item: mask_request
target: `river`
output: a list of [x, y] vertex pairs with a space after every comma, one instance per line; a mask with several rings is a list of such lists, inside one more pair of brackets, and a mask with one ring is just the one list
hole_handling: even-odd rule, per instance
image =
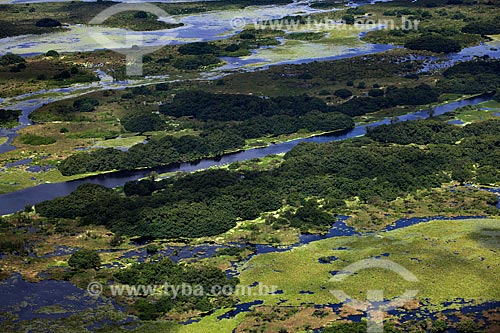
[[[365, 135], [367, 127], [372, 127], [390, 123], [390, 118], [385, 119], [368, 125], [360, 125], [351, 130], [301, 139], [275, 144], [262, 148], [251, 149], [224, 155], [218, 158], [205, 159], [195, 162], [177, 164], [154, 168], [128, 171], [120, 171], [103, 174], [66, 182], [44, 184], [1, 195], [0, 196], [0, 215], [9, 214], [24, 209], [26, 205], [33, 205], [43, 201], [70, 194], [79, 186], [86, 183], [92, 183], [110, 187], [123, 186], [126, 182], [139, 179], [148, 176], [153, 170], [158, 173], [177, 172], [189, 172], [206, 169], [215, 166], [219, 166], [230, 163], [264, 157], [268, 155], [283, 153], [288, 151], [301, 142], [308, 142], [323, 143], [348, 139]], [[429, 118], [429, 114], [439, 115], [467, 105], [474, 105], [489, 100], [492, 96], [480, 96], [433, 107], [432, 110], [423, 110], [398, 117], [398, 121], [405, 121]]]

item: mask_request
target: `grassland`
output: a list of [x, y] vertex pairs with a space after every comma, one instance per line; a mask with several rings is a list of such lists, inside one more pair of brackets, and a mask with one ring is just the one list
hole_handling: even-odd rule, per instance
[[461, 121], [465, 124], [497, 118], [500, 116], [500, 103], [493, 100], [484, 102], [474, 106], [468, 106], [456, 109], [456, 110], [450, 113], [450, 115], [453, 119]]
[[[240, 296], [240, 302], [249, 302], [261, 299], [265, 304], [256, 307], [243, 321], [242, 313], [233, 319], [217, 321], [213, 316], [204, 318], [199, 322], [181, 328], [181, 332], [205, 332], [207, 327], [217, 327], [219, 332], [230, 332], [234, 329], [239, 330], [259, 308], [269, 306], [280, 308], [288, 306], [296, 307], [307, 304], [326, 304], [339, 302], [328, 290], [336, 289], [343, 290], [357, 299], [365, 299], [367, 289], [382, 289], [386, 298], [398, 296], [408, 289], [420, 290], [416, 297], [420, 307], [424, 306], [434, 312], [444, 309], [443, 302], [461, 299], [477, 303], [499, 299], [500, 295], [497, 285], [500, 267], [495, 257], [500, 247], [500, 219], [472, 219], [457, 221], [432, 221], [397, 230], [361, 236], [339, 237], [318, 241], [281, 253], [271, 253], [254, 256], [241, 269], [240, 280], [242, 286], [250, 286], [257, 280], [260, 285], [275, 286], [284, 293], [261, 296]], [[390, 260], [406, 268], [417, 277], [418, 282], [407, 282], [392, 271], [379, 269], [365, 269], [341, 282], [329, 282], [333, 271], [339, 271], [347, 266], [360, 260], [377, 257]], [[299, 321], [288, 323], [293, 331], [302, 331], [306, 325], [316, 325], [314, 316], [305, 316]], [[328, 264], [321, 264], [318, 259], [332, 256], [339, 258]], [[266, 321], [267, 327], [272, 327], [272, 321]], [[314, 294], [305, 294], [300, 291], [308, 291]], [[276, 332], [270, 328], [269, 332]]]
[[[424, 33], [434, 33], [441, 34], [457, 41], [463, 47], [476, 45], [485, 39], [479, 35], [461, 33], [461, 28], [465, 26], [468, 22], [482, 20], [492, 19], [494, 16], [494, 7], [486, 1], [480, 1], [474, 6], [459, 6], [446, 4], [446, 1], [427, 1], [409, 2], [402, 0], [399, 0], [388, 3], [380, 3], [367, 7], [362, 7], [369, 12], [371, 20], [380, 21], [392, 20], [395, 23], [393, 29], [384, 29], [368, 32], [363, 38], [366, 42], [403, 45], [408, 41]], [[405, 30], [403, 27], [403, 22], [402, 17], [413, 22], [418, 21], [418, 28]], [[434, 6], [426, 4], [433, 2]]]

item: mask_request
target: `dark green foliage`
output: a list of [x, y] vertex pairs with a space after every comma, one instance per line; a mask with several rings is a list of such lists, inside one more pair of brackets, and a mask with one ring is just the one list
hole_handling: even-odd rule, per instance
[[[224, 286], [234, 288], [239, 282], [237, 278], [228, 278], [223, 271], [217, 268], [208, 266], [198, 266], [174, 263], [171, 259], [166, 258], [159, 261], [152, 261], [144, 263], [138, 263], [114, 273], [114, 279], [120, 283], [128, 285], [163, 285], [167, 283], [166, 295], [157, 298], [147, 297], [139, 297], [133, 306], [142, 320], [153, 320], [174, 308], [178, 309], [195, 310], [206, 312], [223, 304], [231, 305], [230, 295], [218, 294], [211, 294], [212, 291], [217, 292]], [[182, 285], [192, 287], [192, 292], [182, 292]], [[177, 289], [177, 295], [172, 292], [172, 287]]]
[[90, 112], [95, 110], [95, 107], [99, 105], [99, 101], [97, 99], [91, 98], [81, 98], [83, 99], [78, 99], [73, 102], [73, 106], [75, 110], [75, 111], [82, 112]]
[[[74, 218], [81, 217], [82, 221], [105, 225], [115, 232], [120, 231], [127, 235], [163, 238], [196, 237], [219, 234], [233, 227], [238, 219], [255, 219], [263, 212], [276, 211], [285, 202], [298, 208], [296, 215], [284, 216], [289, 223], [300, 228], [315, 228], [330, 224], [334, 213], [346, 206], [343, 201], [356, 196], [362, 203], [372, 203], [395, 200], [419, 189], [433, 188], [453, 180], [465, 183], [487, 184], [500, 182], [498, 146], [500, 146], [500, 120], [492, 120], [460, 127], [432, 120], [391, 124], [371, 130], [365, 138], [323, 144], [301, 143], [288, 152], [282, 165], [269, 171], [257, 172], [235, 172], [224, 170], [209, 170], [177, 178], [158, 181], [146, 180], [126, 183], [124, 190], [127, 197], [122, 197], [112, 190], [95, 185], [84, 185], [68, 196], [39, 204], [35, 208], [42, 216]], [[186, 152], [197, 146], [197, 137], [187, 137], [176, 143], [177, 148], [169, 153]], [[141, 161], [155, 161], [164, 158], [158, 147], [141, 154]], [[321, 211], [313, 198], [323, 198]], [[408, 143], [428, 144], [425, 149]], [[169, 147], [163, 141], [163, 147]]]
[[45, 56], [50, 57], [56, 58], [59, 57], [59, 53], [57, 51], [53, 50], [50, 50], [46, 52], [45, 55]]
[[245, 138], [254, 138], [269, 135], [275, 136], [294, 133], [300, 130], [304, 129], [310, 132], [318, 131], [329, 132], [339, 130], [349, 129], [354, 127], [354, 122], [350, 117], [336, 112], [324, 113], [313, 111], [305, 115], [296, 117], [285, 115], [279, 115], [268, 117], [255, 117], [242, 122], [238, 125], [232, 126]]
[[150, 255], [157, 253], [159, 251], [159, 247], [157, 245], [153, 244], [148, 244], [146, 247], [146, 252]]
[[0, 127], [12, 127], [12, 125], [16, 125], [18, 123], [18, 119], [22, 112], [19, 110], [10, 110], [0, 109]]
[[355, 17], [351, 14], [347, 14], [342, 17], [342, 22], [345, 24], [353, 25], [355, 22]]
[[154, 113], [148, 112], [130, 112], [121, 119], [121, 123], [126, 130], [130, 132], [139, 132], [141, 133], [149, 131], [157, 131], [165, 129], [165, 122], [161, 119], [159, 115]]
[[154, 238], [179, 238], [184, 237], [188, 238], [217, 235], [235, 226], [236, 218], [234, 214], [214, 205], [208, 205], [204, 203], [180, 203], [174, 206], [157, 208], [153, 210], [148, 210], [144, 211], [136, 228], [138, 234]]
[[139, 11], [135, 13], [134, 14], [134, 18], [143, 19], [147, 18], [148, 17], [148, 13], [143, 11]]
[[84, 270], [94, 268], [98, 268], [101, 264], [101, 260], [99, 254], [96, 250], [82, 249], [72, 254], [68, 261], [68, 264], [71, 268], [79, 270]]
[[240, 48], [241, 47], [237, 44], [231, 44], [225, 48], [225, 51], [230, 52], [234, 52], [239, 50]]
[[167, 83], [159, 83], [158, 85], [157, 83], [155, 87], [157, 91], [168, 91], [169, 89], [169, 84]]
[[456, 327], [458, 332], [463, 333], [473, 333], [480, 332], [479, 328], [477, 323], [470, 319], [462, 319], [457, 325]]
[[291, 220], [291, 226], [293, 227], [300, 228], [306, 230], [310, 228], [321, 227], [329, 227], [335, 222], [336, 218], [319, 207], [318, 203], [314, 200], [309, 200], [304, 203], [304, 205], [297, 210]]
[[109, 212], [108, 217], [111, 217], [113, 213], [112, 208], [117, 205], [119, 205], [122, 200], [114, 190], [106, 188], [102, 186], [88, 183], [80, 186], [72, 193], [65, 197], [57, 198], [51, 201], [46, 201], [41, 203], [36, 206], [39, 213], [45, 216], [52, 217], [75, 218], [79, 216], [85, 216], [94, 214], [99, 214], [99, 210], [101, 206], [104, 211], [109, 204]]
[[51, 18], [43, 18], [36, 22], [36, 24], [35, 24], [37, 27], [52, 28], [61, 26], [61, 23], [58, 21]]
[[383, 91], [385, 90], [379, 89], [370, 89], [368, 93], [369, 96], [372, 97], [379, 97], [383, 96], [385, 92]]
[[187, 55], [203, 55], [210, 54], [217, 55], [220, 50], [218, 46], [205, 42], [196, 42], [192, 43], [186, 44], [180, 46], [178, 50], [180, 54]]
[[3, 66], [15, 64], [24, 63], [26, 62], [25, 59], [18, 55], [12, 54], [7, 54], [0, 57], [0, 65], [4, 65]]
[[151, 91], [147, 86], [138, 86], [132, 88], [131, 93], [134, 95], [142, 95], [144, 96], [151, 95], [152, 92]]
[[124, 238], [120, 232], [114, 234], [112, 239], [110, 241], [110, 246], [113, 247], [117, 247], [124, 243]]
[[500, 34], [500, 16], [496, 16], [492, 21], [486, 21], [472, 22], [463, 27], [461, 31], [464, 33], [478, 34], [483, 35], [493, 35]]
[[56, 80], [65, 80], [71, 78], [71, 73], [69, 71], [65, 70], [64, 70], [52, 77]]
[[255, 39], [256, 37], [254, 33], [248, 31], [244, 31], [239, 35], [240, 39], [244, 39], [248, 40], [251, 39]]
[[459, 63], [447, 69], [443, 73], [444, 79], [438, 81], [437, 86], [440, 92], [469, 94], [474, 93], [481, 93], [495, 91], [500, 84], [500, 61], [495, 59], [491, 60], [485, 60], [481, 59], [473, 61]]
[[420, 37], [407, 41], [404, 46], [409, 49], [416, 50], [425, 50], [438, 53], [444, 53], [459, 52], [461, 49], [461, 45], [456, 41], [452, 39], [439, 35], [427, 35]]
[[220, 59], [213, 55], [209, 54], [205, 54], [201, 55], [187, 55], [176, 58], [172, 64], [175, 68], [185, 70], [195, 70], [204, 67], [220, 63]]
[[325, 112], [329, 110], [328, 106], [320, 99], [305, 95], [299, 96], [289, 96], [266, 98], [256, 96], [236, 94], [215, 94], [199, 91], [186, 91], [176, 95], [171, 103], [160, 106], [160, 112], [174, 117], [192, 116], [200, 120], [216, 120], [221, 121], [240, 120], [244, 120], [258, 116], [271, 116], [281, 114], [293, 116], [303, 115], [311, 111], [316, 110]]
[[183, 136], [178, 138], [170, 136], [152, 139], [146, 144], [137, 145], [133, 146], [126, 152], [111, 148], [99, 149], [89, 153], [80, 153], [72, 155], [60, 163], [59, 169], [63, 175], [71, 175], [89, 172], [103, 171], [117, 169], [133, 169], [141, 167], [150, 167], [184, 161], [190, 161], [209, 156], [214, 156], [223, 153], [224, 151], [231, 150], [243, 147], [244, 143], [244, 139], [239, 135], [232, 131], [225, 131], [217, 130], [199, 137], [193, 136]]
[[238, 256], [247, 248], [243, 247], [231, 246], [233, 247], [222, 248], [218, 249], [217, 252], [217, 256]]
[[20, 141], [24, 144], [33, 145], [39, 146], [37, 145], [47, 145], [55, 143], [57, 141], [55, 138], [51, 137], [45, 137], [32, 134], [24, 134], [19, 137]]
[[352, 96], [353, 95], [351, 91], [347, 89], [339, 89], [334, 92], [334, 95], [343, 99], [346, 99]]
[[378, 111], [385, 108], [393, 107], [399, 105], [423, 105], [435, 102], [438, 100], [438, 93], [431, 87], [425, 84], [422, 84], [413, 88], [395, 88], [387, 89], [385, 96], [375, 97], [355, 97], [335, 108], [339, 111], [350, 116], [358, 116]]

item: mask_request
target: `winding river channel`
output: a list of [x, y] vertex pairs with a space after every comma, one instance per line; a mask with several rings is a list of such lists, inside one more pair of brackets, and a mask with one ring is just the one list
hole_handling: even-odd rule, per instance
[[[390, 123], [390, 118], [385, 119], [368, 125], [360, 125], [351, 130], [301, 139], [275, 144], [262, 148], [256, 148], [228, 154], [216, 158], [206, 159], [190, 163], [183, 163], [148, 169], [112, 172], [66, 182], [44, 184], [1, 195], [0, 196], [0, 216], [24, 209], [27, 204], [33, 205], [40, 202], [69, 194], [82, 184], [89, 183], [99, 184], [108, 187], [122, 186], [127, 182], [146, 177], [153, 171], [160, 173], [177, 172], [189, 172], [201, 170], [234, 162], [260, 158], [273, 154], [285, 153], [301, 142], [308, 142], [323, 143], [348, 139], [365, 135], [367, 127], [372, 127]], [[492, 96], [481, 96], [454, 102], [434, 107], [430, 110], [423, 110], [398, 117], [399, 121], [425, 119], [431, 114], [440, 115], [467, 105], [474, 105], [489, 100]]]

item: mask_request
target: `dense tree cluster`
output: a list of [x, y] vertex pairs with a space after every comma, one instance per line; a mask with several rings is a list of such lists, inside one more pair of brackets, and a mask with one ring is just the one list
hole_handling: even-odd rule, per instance
[[22, 57], [18, 55], [14, 54], [6, 54], [0, 57], [0, 65], [4, 66], [9, 65], [24, 63], [27, 61]]
[[467, 33], [485, 35], [493, 35], [500, 34], [500, 16], [498, 16], [493, 19], [489, 21], [484, 21], [472, 22], [463, 27], [461, 30], [463, 33]]
[[183, 70], [197, 70], [197, 69], [220, 63], [220, 59], [214, 55], [208, 54], [201, 55], [187, 55], [178, 57], [171, 63], [175, 68]]
[[430, 86], [425, 84], [421, 84], [413, 88], [406, 88], [388, 87], [385, 92], [385, 96], [383, 93], [379, 96], [373, 97], [355, 97], [342, 104], [333, 108], [337, 111], [352, 116], [360, 116], [368, 113], [372, 113], [380, 110], [386, 108], [394, 107], [400, 105], [423, 105], [432, 103], [438, 101], [439, 94]]
[[[177, 264], [167, 257], [158, 261], [151, 261], [143, 263], [136, 263], [125, 269], [120, 270], [113, 275], [114, 279], [120, 283], [130, 285], [162, 285], [166, 282], [172, 286], [179, 287], [177, 286], [187, 285], [194, 289], [190, 296], [188, 292], [183, 293], [179, 290], [176, 296], [167, 294], [158, 298], [142, 297], [135, 301], [134, 307], [141, 319], [146, 320], [151, 320], [155, 319], [162, 314], [174, 309], [181, 311], [197, 310], [205, 312], [222, 305], [231, 305], [232, 302], [229, 295], [221, 293], [222, 288], [234, 288], [240, 281], [236, 278], [230, 278], [219, 268], [208, 266]], [[171, 290], [165, 290], [166, 293], [171, 293]]]
[[74, 101], [73, 104], [74, 111], [81, 112], [91, 112], [95, 110], [95, 107], [99, 105], [99, 101], [97, 99], [93, 98], [82, 98]]
[[[118, 192], [95, 185], [84, 185], [69, 196], [41, 203], [36, 206], [37, 212], [44, 216], [51, 217], [81, 218], [83, 222], [101, 224], [127, 235], [140, 235], [152, 237], [193, 237], [219, 234], [233, 227], [238, 219], [254, 219], [263, 212], [276, 210], [285, 203], [299, 208], [286, 224], [298, 227], [313, 227], [311, 220], [330, 222], [330, 217], [321, 213], [312, 198], [322, 198], [321, 209], [334, 214], [345, 205], [343, 201], [355, 197], [366, 203], [394, 200], [418, 189], [438, 187], [443, 183], [453, 180], [463, 183], [500, 184], [500, 157], [498, 153], [500, 120], [493, 120], [459, 127], [431, 120], [389, 125], [369, 131], [368, 137], [324, 144], [301, 143], [285, 155], [285, 160], [280, 167], [268, 171], [254, 172], [219, 170], [209, 170], [176, 178], [165, 179], [160, 181], [146, 180], [127, 183], [124, 188], [126, 197], [119, 196]], [[404, 143], [428, 143], [425, 149]]]
[[440, 35], [426, 35], [412, 39], [405, 43], [405, 47], [412, 50], [425, 50], [434, 52], [439, 53], [446, 53], [459, 52], [461, 49], [461, 45], [456, 41], [450, 38], [445, 37]]
[[17, 123], [18, 119], [21, 114], [21, 110], [10, 110], [0, 109], [0, 127], [10, 126], [13, 123]]
[[[333, 111], [322, 100], [306, 96], [266, 98], [243, 95], [220, 95], [201, 92], [188, 92], [178, 94], [172, 103], [160, 107], [160, 111], [171, 116], [181, 117], [192, 115], [197, 118], [192, 126], [202, 131], [200, 136], [191, 136], [154, 138], [146, 144], [133, 146], [126, 152], [110, 149], [104, 149], [76, 154], [61, 162], [58, 169], [65, 175], [119, 169], [132, 169], [140, 167], [152, 167], [177, 162], [191, 161], [205, 157], [220, 155], [226, 151], [243, 148], [246, 139], [255, 138], [269, 135], [274, 136], [294, 133], [300, 130], [328, 132], [353, 128], [355, 123], [349, 116], [336, 112], [319, 112], [323, 111]], [[165, 124], [158, 114], [142, 112], [131, 112], [121, 119], [124, 129], [134, 132], [156, 131], [164, 128]], [[198, 120], [207, 120], [199, 123]]]
[[178, 52], [184, 55], [199, 55], [212, 54], [216, 55], [220, 50], [220, 48], [216, 45], [205, 42], [193, 42], [195, 43], [190, 43], [182, 45], [179, 47]]
[[283, 115], [296, 116], [303, 115], [313, 110], [325, 112], [329, 111], [329, 107], [320, 99], [305, 95], [276, 97], [269, 98], [249, 95], [237, 94], [216, 94], [199, 91], [186, 91], [176, 95], [172, 102], [160, 106], [160, 112], [167, 115], [178, 117], [191, 116], [204, 121], [210, 120], [225, 121], [237, 120], [239, 121], [244, 120], [258, 116], [266, 116]]
[[68, 265], [73, 269], [84, 270], [94, 268], [98, 268], [101, 264], [101, 260], [99, 254], [96, 250], [80, 249], [71, 255], [68, 261]]
[[445, 70], [443, 73], [444, 78], [438, 81], [436, 88], [443, 93], [456, 93], [465, 94], [489, 92], [495, 91], [500, 85], [500, 60], [489, 60], [479, 59], [474, 61], [464, 62], [459, 63]]
[[123, 169], [128, 170], [143, 167], [151, 167], [173, 163], [191, 161], [205, 157], [219, 155], [227, 151], [243, 147], [244, 143], [244, 139], [235, 132], [217, 130], [200, 136], [183, 136], [179, 137], [167, 136], [159, 138], [153, 138], [146, 144], [139, 144], [132, 147], [126, 152], [111, 148], [103, 149], [98, 149], [90, 153], [84, 152], [72, 155], [60, 163], [59, 169], [63, 175], [71, 175], [90, 172], [102, 171], [118, 169]]
[[38, 27], [51, 28], [58, 27], [62, 25], [60, 22], [54, 19], [50, 18], [43, 18], [39, 20], [38, 20], [35, 25]]
[[165, 122], [161, 119], [159, 115], [154, 113], [148, 112], [130, 112], [121, 119], [121, 123], [126, 130], [132, 132], [139, 132], [141, 133], [149, 131], [157, 131], [161, 130], [165, 128]]

